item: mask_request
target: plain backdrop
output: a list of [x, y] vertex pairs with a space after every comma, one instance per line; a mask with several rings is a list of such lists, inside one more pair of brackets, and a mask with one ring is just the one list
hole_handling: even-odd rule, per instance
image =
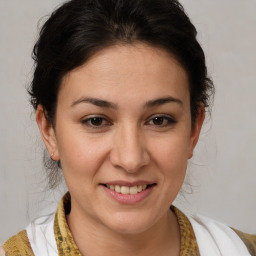
[[[182, 209], [188, 212], [198, 212], [216, 219], [245, 232], [256, 233], [256, 178], [255, 168], [256, 156], [256, 113], [256, 71], [256, 14], [256, 0], [243, 1], [239, 0], [183, 0], [181, 1], [198, 31], [198, 38], [205, 51], [209, 72], [214, 81], [216, 88], [216, 95], [212, 115], [206, 123], [193, 159], [189, 163], [187, 182], [191, 186], [185, 186], [181, 194], [175, 203]], [[55, 6], [64, 1], [58, 0], [0, 0], [0, 241], [4, 241], [9, 237], [25, 227], [32, 220], [39, 215], [46, 214], [54, 210], [65, 188], [61, 187], [54, 192], [47, 190], [42, 162], [43, 146], [36, 125], [33, 111], [29, 104], [29, 99], [26, 88], [31, 80], [33, 65], [31, 58], [31, 51], [37, 37], [39, 20], [39, 26], [45, 20], [45, 16], [51, 12]]]

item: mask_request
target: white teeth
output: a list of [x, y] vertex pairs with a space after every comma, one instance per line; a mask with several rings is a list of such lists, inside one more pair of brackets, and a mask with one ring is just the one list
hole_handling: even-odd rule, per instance
[[130, 190], [129, 187], [125, 186], [121, 186], [121, 194], [129, 194]]
[[108, 188], [118, 193], [125, 194], [135, 194], [139, 193], [147, 188], [147, 186], [145, 183], [144, 185], [132, 186], [132, 187], [117, 185], [107, 185]]
[[137, 194], [138, 192], [137, 186], [132, 186], [134, 187], [130, 187], [129, 192], [131, 194]]
[[121, 187], [118, 185], [113, 186], [115, 187], [115, 191], [119, 193], [121, 193]]

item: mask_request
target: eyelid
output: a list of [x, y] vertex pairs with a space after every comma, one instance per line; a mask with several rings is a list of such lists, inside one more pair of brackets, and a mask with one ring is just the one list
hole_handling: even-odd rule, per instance
[[[90, 128], [95, 129], [101, 129], [107, 126], [113, 125], [112, 124], [112, 123], [108, 118], [103, 115], [99, 115], [95, 114], [96, 115], [92, 115], [84, 117], [81, 121], [82, 124], [85, 125]], [[89, 124], [89, 120], [90, 121], [94, 118], [98, 118], [103, 120], [103, 122], [107, 122], [107, 124], [103, 124], [98, 126], [96, 125]]]
[[[153, 119], [158, 117], [161, 118], [165, 118], [168, 122], [168, 124], [166, 125], [161, 125], [164, 126], [171, 125], [177, 123], [177, 121], [172, 115], [166, 114], [155, 114], [151, 116], [146, 120], [146, 124], [153, 120]], [[160, 124], [159, 127], [161, 127]]]
[[[113, 125], [113, 123], [109, 118], [104, 115], [98, 114], [93, 114], [95, 115], [91, 115], [84, 117], [81, 121], [81, 123], [92, 129], [100, 129]], [[155, 114], [150, 116], [145, 122], [146, 125], [150, 125], [155, 126], [162, 127], [174, 125], [177, 121], [172, 115], [168, 114], [163, 114], [163, 113], [161, 114]], [[164, 118], [167, 122], [167, 124], [159, 124], [161, 125], [154, 124], [150, 124], [150, 122], [155, 118]], [[102, 120], [102, 124], [98, 125], [89, 124], [91, 123], [89, 122], [95, 118], [103, 119]]]

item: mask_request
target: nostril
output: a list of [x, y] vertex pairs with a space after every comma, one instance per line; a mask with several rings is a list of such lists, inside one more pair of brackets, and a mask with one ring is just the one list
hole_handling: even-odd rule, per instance
[[150, 160], [149, 156], [147, 152], [143, 146], [139, 143], [140, 139], [138, 137], [135, 141], [132, 137], [127, 135], [122, 137], [118, 143], [115, 143], [115, 147], [113, 147], [109, 155], [109, 159], [112, 165], [117, 168], [125, 170], [125, 171], [130, 173], [134, 173], [138, 171], [143, 167], [144, 167], [149, 164]]

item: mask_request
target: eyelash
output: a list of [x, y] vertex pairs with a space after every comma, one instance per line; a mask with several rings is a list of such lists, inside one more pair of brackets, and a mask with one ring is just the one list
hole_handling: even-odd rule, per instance
[[[159, 127], [166, 127], [172, 125], [173, 125], [178, 122], [173, 118], [173, 117], [161, 114], [157, 115], [155, 115], [150, 117], [145, 123], [147, 125]], [[107, 126], [111, 126], [112, 124], [111, 122], [104, 117], [98, 116], [93, 116], [82, 120], [82, 123], [90, 128], [95, 129], [99, 129], [103, 128]], [[149, 123], [153, 121], [157, 121], [157, 119], [161, 119], [159, 120], [165, 123], [163, 124], [151, 124]], [[100, 122], [99, 125], [92, 124], [92, 121], [98, 121]]]
[[147, 122], [145, 123], [151, 125], [149, 124], [152, 120], [154, 123], [154, 120], [159, 119], [157, 118], [162, 119], [163, 123], [164, 122], [166, 123], [158, 125], [156, 124], [152, 124], [152, 126], [161, 127], [166, 127], [172, 125], [173, 125], [178, 122], [172, 117], [168, 115], [160, 114], [159, 115], [155, 115], [150, 117]]
[[[86, 119], [82, 120], [82, 124], [84, 124], [89, 127], [95, 129], [99, 129], [104, 127], [112, 125], [110, 124], [112, 123], [105, 118], [100, 116], [93, 116], [91, 117], [90, 117]], [[97, 118], [99, 122], [100, 121], [101, 121], [100, 125], [96, 125], [91, 123], [94, 119], [96, 121]], [[102, 124], [102, 123], [106, 123], [107, 124]]]

